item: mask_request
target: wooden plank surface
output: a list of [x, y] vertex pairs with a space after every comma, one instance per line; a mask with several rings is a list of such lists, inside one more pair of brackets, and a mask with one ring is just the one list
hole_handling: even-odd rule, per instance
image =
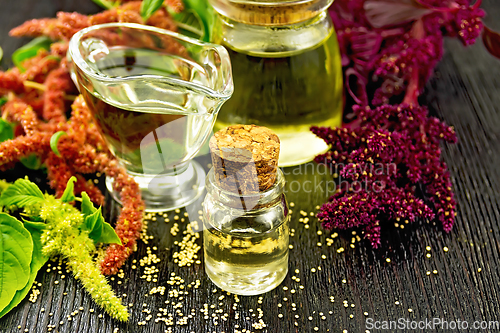
[[[455, 127], [459, 138], [459, 144], [443, 146], [443, 154], [451, 172], [458, 205], [457, 223], [449, 235], [430, 224], [418, 223], [400, 228], [388, 227], [381, 249], [374, 251], [364, 241], [350, 248], [351, 234], [345, 234], [336, 238], [330, 247], [325, 240], [332, 235], [328, 232], [318, 235], [319, 226], [315, 218], [310, 216], [309, 228], [299, 221], [299, 210], [316, 213], [316, 207], [327, 199], [330, 179], [322, 168], [313, 164], [285, 169], [288, 184], [287, 199], [294, 203], [291, 227], [296, 230], [291, 240], [289, 275], [280, 287], [260, 297], [239, 297], [239, 301], [214, 286], [204, 274], [202, 251], [198, 253], [201, 263], [181, 268], [173, 262], [173, 253], [177, 251], [188, 221], [198, 220], [199, 204], [189, 208], [189, 218], [184, 217], [185, 210], [168, 215], [170, 222], [165, 223], [162, 216], [148, 223], [148, 244], [140, 242], [137, 251], [123, 268], [123, 274], [110, 279], [114, 289], [130, 307], [130, 322], [122, 325], [104, 314], [65, 269], [65, 265], [56, 261], [44, 267], [37, 278], [37, 289], [41, 293], [34, 303], [26, 299], [14, 310], [0, 320], [0, 332], [204, 332], [236, 332], [244, 330], [258, 332], [364, 332], [367, 318], [381, 321], [404, 319], [418, 321], [439, 318], [449, 321], [467, 321], [471, 327], [474, 321], [500, 321], [500, 200], [500, 61], [487, 54], [481, 44], [465, 49], [454, 41], [446, 42], [446, 53], [423, 98], [433, 113]], [[0, 44], [6, 53], [1, 65], [4, 69], [11, 66], [10, 54], [27, 40], [8, 37], [8, 30], [28, 19], [54, 16], [58, 10], [92, 13], [99, 9], [89, 0], [39, 0], [3, 1], [0, 13]], [[156, 281], [147, 281], [140, 260], [148, 256], [148, 250], [159, 258]], [[500, 17], [500, 4], [494, 0], [484, 0], [483, 7], [494, 17]], [[174, 237], [169, 231], [179, 215], [180, 232]], [[173, 326], [154, 320], [172, 314]], [[177, 285], [167, 284], [172, 275], [184, 280]], [[261, 320], [267, 325], [261, 331], [252, 327]], [[160, 286], [165, 287], [164, 294], [150, 292]], [[174, 297], [174, 290], [189, 292]], [[425, 328], [425, 332], [447, 332]], [[190, 285], [199, 279], [199, 287]], [[186, 316], [186, 325], [178, 321]], [[201, 313], [206, 303], [209, 310]]]

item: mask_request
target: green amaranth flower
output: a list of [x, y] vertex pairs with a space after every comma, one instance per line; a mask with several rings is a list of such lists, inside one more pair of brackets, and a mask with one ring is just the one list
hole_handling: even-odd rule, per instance
[[43, 253], [50, 256], [60, 255], [66, 259], [73, 272], [76, 279], [80, 280], [84, 287], [94, 300], [99, 305], [113, 317], [121, 321], [128, 321], [128, 315], [127, 308], [122, 304], [120, 299], [115, 295], [111, 287], [92, 259], [91, 253], [95, 250], [94, 242], [89, 237], [89, 231], [78, 229], [84, 221], [83, 215], [73, 206], [49, 195], [45, 195], [45, 200], [40, 207], [31, 206], [24, 211], [32, 215], [37, 215], [44, 219], [46, 224], [46, 228], [41, 237], [41, 241], [43, 246]]

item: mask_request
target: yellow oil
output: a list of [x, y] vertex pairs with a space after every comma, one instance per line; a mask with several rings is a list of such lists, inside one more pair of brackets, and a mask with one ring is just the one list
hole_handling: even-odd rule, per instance
[[286, 53], [272, 52], [270, 58], [266, 52], [255, 54], [241, 52], [226, 44], [231, 60], [234, 84], [234, 95], [223, 105], [214, 128], [217, 130], [233, 124], [254, 124], [270, 128], [278, 134], [281, 142], [279, 165], [284, 166], [298, 165], [310, 161], [317, 155], [329, 149], [324, 142], [309, 131], [311, 125], [335, 127], [341, 125], [343, 105], [342, 88], [343, 84], [339, 50], [336, 35], [333, 28], [331, 34], [315, 47], [294, 53]]
[[274, 226], [268, 223], [260, 223], [257, 218], [250, 225], [246, 219], [234, 220], [216, 227], [205, 225], [204, 234], [204, 256], [206, 273], [217, 286], [226, 291], [241, 295], [257, 295], [273, 289], [282, 282], [288, 272], [288, 256], [289, 236], [288, 217], [278, 226]]

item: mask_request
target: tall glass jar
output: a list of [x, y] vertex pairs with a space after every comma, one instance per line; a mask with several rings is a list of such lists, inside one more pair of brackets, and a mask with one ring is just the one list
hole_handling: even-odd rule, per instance
[[217, 183], [212, 168], [207, 177], [206, 184], [207, 194], [203, 205], [204, 225], [204, 250], [205, 270], [210, 279], [220, 288], [231, 293], [242, 295], [257, 295], [273, 289], [282, 282], [288, 271], [289, 239], [289, 211], [284, 192], [284, 186], [285, 182], [283, 173], [278, 169], [274, 185], [267, 190], [251, 194], [244, 194], [236, 193], [222, 189]]
[[215, 126], [217, 130], [236, 123], [261, 125], [270, 128], [277, 133], [281, 142], [279, 166], [297, 165], [310, 161], [328, 148], [324, 141], [312, 134], [309, 129], [311, 125], [335, 127], [341, 125], [343, 105], [342, 92], [342, 75], [339, 48], [333, 24], [326, 10], [333, 0], [256, 1], [252, 0], [210, 0], [214, 8], [219, 14], [219, 20], [214, 33], [213, 42], [224, 45], [228, 49], [232, 65], [234, 88], [234, 94], [221, 109]]

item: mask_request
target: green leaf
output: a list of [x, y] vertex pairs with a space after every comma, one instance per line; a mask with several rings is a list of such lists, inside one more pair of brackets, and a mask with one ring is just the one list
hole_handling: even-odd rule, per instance
[[33, 253], [31, 262], [30, 267], [30, 274], [28, 282], [23, 289], [18, 290], [11, 301], [0, 313], [0, 318], [10, 311], [10, 310], [18, 305], [26, 296], [30, 291], [38, 272], [47, 261], [49, 259], [48, 256], [43, 255], [42, 250], [41, 235], [47, 224], [43, 223], [25, 221], [24, 225], [27, 230], [31, 235], [33, 242]]
[[4, 96], [5, 97], [0, 97], [0, 106], [3, 106], [8, 100], [8, 98]]
[[101, 236], [103, 229], [103, 223], [105, 222], [101, 212], [101, 208], [100, 208], [90, 215], [86, 216], [84, 222], [85, 229], [89, 231], [89, 238], [91, 239], [95, 242], [97, 242]]
[[67, 135], [67, 133], [63, 131], [59, 131], [57, 132], [51, 136], [50, 142], [50, 146], [52, 150], [56, 155], [60, 157], [61, 155], [57, 147], [59, 139], [64, 135]]
[[109, 223], [105, 222], [104, 218], [102, 215], [101, 208], [95, 208], [88, 195], [86, 192], [82, 192], [82, 196], [81, 211], [85, 217], [85, 222], [83, 223], [84, 229], [90, 231], [89, 237], [96, 243], [114, 243], [122, 245], [121, 241], [114, 229]]
[[33, 231], [36, 231], [41, 233], [46, 227], [46, 223], [44, 223], [42, 218], [38, 216], [30, 216], [31, 220], [27, 220], [23, 219], [24, 223], [25, 226], [30, 233], [33, 234]]
[[183, 0], [185, 7], [185, 11], [193, 11], [197, 13], [203, 24], [204, 33], [201, 39], [204, 41], [211, 41], [212, 30], [216, 21], [216, 14], [213, 8], [209, 3], [208, 0]]
[[144, 21], [145, 23], [149, 18], [150, 16], [154, 14], [157, 10], [161, 8], [164, 0], [143, 0], [142, 4], [141, 2], [140, 14]]
[[24, 166], [32, 170], [37, 170], [41, 168], [42, 166], [42, 162], [40, 158], [35, 154], [32, 154], [27, 157], [21, 158], [20, 161]]
[[35, 215], [31, 215], [27, 217], [29, 218], [27, 219], [22, 216], [21, 217], [21, 218], [24, 223], [26, 227], [27, 224], [34, 223], [39, 223], [44, 222], [44, 218], [43, 220], [40, 216]]
[[2, 180], [0, 178], [0, 196], [3, 192], [3, 191], [7, 189], [11, 184], [12, 183], [6, 182], [8, 181]]
[[203, 39], [205, 35], [205, 29], [204, 24], [200, 17], [198, 13], [192, 9], [184, 10], [180, 13], [176, 13], [170, 10], [169, 11], [170, 14], [175, 21], [180, 33], [194, 38]]
[[0, 119], [0, 142], [15, 138], [14, 137], [14, 133], [12, 125], [8, 122], [1, 118]]
[[116, 2], [112, 2], [105, 0], [91, 0], [95, 3], [101, 7], [105, 9], [111, 9], [117, 6], [119, 4]]
[[20, 178], [16, 180], [14, 184], [10, 185], [2, 194], [0, 198], [0, 205], [8, 207], [14, 205], [20, 208], [38, 203], [44, 200], [43, 194], [36, 184], [28, 180]]
[[81, 211], [84, 216], [84, 222], [80, 228], [89, 231], [89, 237], [96, 242], [100, 238], [102, 231], [102, 224], [104, 223], [104, 219], [101, 212], [101, 209], [96, 209], [90, 199], [86, 192], [82, 192], [82, 196]]
[[31, 271], [36, 277], [36, 272], [46, 263], [49, 257], [43, 254], [42, 249], [43, 246], [41, 240], [41, 236], [46, 227], [46, 224], [42, 222], [38, 222], [26, 221], [24, 224], [25, 227], [31, 234], [34, 246], [31, 267]]
[[12, 55], [12, 59], [14, 63], [21, 71], [25, 71], [24, 67], [20, 64], [25, 60], [31, 58], [37, 55], [39, 50], [44, 49], [49, 51], [52, 41], [49, 37], [37, 37], [27, 44], [16, 50]]
[[72, 176], [68, 181], [64, 192], [60, 199], [61, 199], [62, 202], [70, 202], [75, 201], [76, 198], [74, 194], [74, 184], [77, 180], [78, 179], [74, 176]]
[[88, 195], [86, 192], [82, 192], [81, 195], [82, 195], [81, 212], [86, 216], [93, 214], [93, 213], [98, 210], [95, 208]]
[[116, 233], [114, 229], [109, 223], [105, 222], [104, 222], [102, 226], [102, 233], [98, 241], [96, 242], [100, 243], [113, 244], [113, 243], [117, 244], [122, 245], [122, 243], [119, 237]]
[[25, 228], [22, 223], [15, 218], [5, 213], [0, 213], [0, 311], [7, 307], [12, 300], [18, 290], [23, 289], [29, 281], [30, 275], [30, 264], [32, 260], [33, 248], [34, 247], [32, 238], [29, 232]]
[[0, 62], [2, 60], [3, 56], [3, 50], [0, 46]]

